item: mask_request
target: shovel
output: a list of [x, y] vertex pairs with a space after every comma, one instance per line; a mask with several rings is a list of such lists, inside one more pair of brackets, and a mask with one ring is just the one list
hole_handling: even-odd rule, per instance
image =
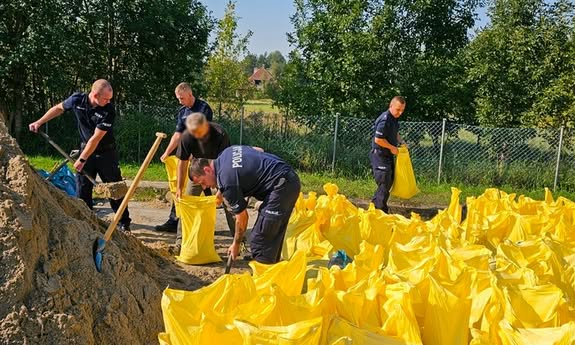
[[229, 274], [231, 270], [231, 266], [233, 261], [232, 258], [231, 254], [230, 256], [228, 256], [227, 262], [225, 268], [225, 274]]
[[[120, 182], [102, 183], [97, 183], [94, 178], [80, 171], [79, 174], [86, 177], [95, 187], [95, 192], [109, 198], [117, 200], [122, 198], [126, 194], [125, 190], [127, 189], [125, 182], [121, 181]], [[49, 143], [64, 157], [71, 163], [74, 164], [75, 160], [71, 157], [44, 132], [40, 130], [37, 132]], [[61, 164], [60, 168], [65, 164]]]
[[103, 255], [106, 244], [111, 238], [122, 215], [127, 206], [129, 201], [136, 189], [139, 182], [154, 156], [162, 140], [168, 136], [164, 133], [156, 133], [156, 139], [149, 151], [144, 161], [140, 167], [122, 202], [115, 214], [113, 220], [108, 227], [104, 235], [103, 239], [99, 237], [94, 241], [92, 250], [93, 252], [93, 256], [97, 271], [102, 273]]

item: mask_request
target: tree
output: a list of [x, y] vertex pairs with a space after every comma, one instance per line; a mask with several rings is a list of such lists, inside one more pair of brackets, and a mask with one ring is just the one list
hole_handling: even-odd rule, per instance
[[575, 79], [575, 51], [574, 47], [573, 4], [567, 1], [560, 1], [555, 4], [548, 4], [542, 0], [501, 0], [493, 3], [489, 11], [491, 22], [483, 31], [479, 33], [468, 49], [468, 65], [467, 78], [476, 90], [475, 99], [478, 120], [484, 125], [509, 126], [555, 126], [572, 124], [570, 117], [575, 106], [575, 98], [573, 92], [573, 83]]
[[205, 74], [205, 80], [208, 87], [209, 95], [219, 104], [218, 108], [218, 112], [221, 117], [222, 105], [237, 106], [241, 106], [245, 99], [245, 91], [251, 87], [245, 74], [245, 66], [242, 62], [242, 56], [247, 53], [247, 47], [248, 41], [252, 34], [251, 30], [245, 36], [240, 36], [237, 32], [237, 22], [238, 18], [235, 13], [235, 2], [231, 1], [227, 5], [224, 16], [218, 23], [217, 34], [214, 50], [207, 63]]
[[257, 61], [258, 57], [254, 54], [248, 53], [245, 57], [243, 61], [243, 63], [245, 67], [245, 73], [248, 77], [249, 76], [254, 73], [254, 69], [259, 66], [257, 66]]
[[122, 1], [96, 0], [86, 2], [13, 0], [4, 2], [0, 5], [3, 19], [0, 23], [0, 86], [0, 113], [13, 134], [18, 137], [22, 129], [25, 114], [31, 118], [39, 116], [48, 106], [58, 102], [75, 90], [81, 89], [86, 90], [95, 79], [103, 77], [111, 81], [115, 91], [115, 103], [145, 99], [150, 102], [173, 101], [173, 86], [185, 79], [201, 90], [201, 76], [207, 52], [207, 39], [213, 23], [204, 6], [196, 0], [172, 0], [169, 7], [154, 0], [130, 0]]
[[[465, 84], [461, 55], [468, 42], [467, 31], [474, 26], [474, 12], [478, 3], [473, 0], [444, 0], [440, 1], [406, 0], [381, 1], [377, 0], [297, 0], [296, 12], [292, 19], [294, 30], [288, 37], [295, 50], [290, 56], [290, 67], [286, 70], [280, 93], [290, 93], [290, 97], [277, 95], [276, 102], [298, 99], [303, 102], [290, 104], [301, 117], [332, 115], [338, 113], [350, 116], [374, 117], [384, 109], [392, 97], [398, 94], [406, 96], [408, 103], [407, 115], [412, 119], [434, 120], [446, 117], [457, 119], [469, 114], [469, 98], [460, 96], [469, 94]], [[286, 86], [297, 85], [295, 90]]]

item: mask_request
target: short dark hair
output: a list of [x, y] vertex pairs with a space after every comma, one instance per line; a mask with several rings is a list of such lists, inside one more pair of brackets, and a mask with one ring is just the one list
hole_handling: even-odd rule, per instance
[[193, 158], [189, 169], [189, 176], [191, 180], [194, 177], [203, 176], [205, 175], [204, 168], [210, 165], [211, 160], [204, 158]]
[[405, 105], [406, 103], [405, 98], [402, 96], [398, 96], [400, 95], [393, 97], [390, 103], [391, 103], [395, 101], [400, 103], [401, 104]]

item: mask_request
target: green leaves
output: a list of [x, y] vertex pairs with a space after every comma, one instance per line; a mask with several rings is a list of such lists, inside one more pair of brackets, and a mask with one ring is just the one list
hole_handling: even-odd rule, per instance
[[[289, 104], [301, 116], [331, 115], [338, 113], [351, 116], [374, 117], [386, 108], [390, 99], [399, 93], [408, 97], [408, 114], [409, 119], [433, 120], [446, 116], [463, 119], [469, 112], [468, 97], [455, 97], [454, 93], [465, 96], [460, 54], [468, 43], [467, 32], [473, 25], [473, 14], [477, 4], [473, 1], [442, 0], [438, 1], [408, 0], [375, 1], [363, 0], [310, 0], [297, 2], [296, 13], [292, 19], [295, 31], [289, 37], [296, 48], [289, 60], [291, 67], [282, 80], [291, 77], [292, 81], [280, 80], [283, 92], [297, 95], [290, 97], [275, 96], [279, 104], [296, 99], [300, 101]], [[454, 106], [450, 109], [445, 109], [446, 97]]]
[[223, 103], [233, 107], [238, 107], [244, 102], [251, 91], [251, 86], [245, 73], [245, 66], [240, 59], [247, 53], [247, 45], [252, 33], [248, 32], [245, 36], [241, 36], [236, 32], [238, 18], [235, 13], [235, 2], [229, 1], [224, 16], [218, 23], [217, 33], [215, 45], [212, 54], [208, 60], [205, 71], [205, 82], [208, 89], [208, 93], [211, 98], [219, 103], [219, 112], [221, 117], [221, 110]]
[[18, 133], [22, 125], [24, 113], [31, 119], [37, 117], [51, 105], [62, 100], [75, 90], [87, 90], [96, 78], [107, 78], [112, 82], [115, 92], [115, 101], [174, 102], [173, 92], [175, 85], [182, 81], [190, 81], [197, 94], [202, 94], [203, 86], [201, 76], [208, 51], [207, 42], [213, 23], [204, 6], [196, 0], [171, 0], [166, 3], [155, 0], [127, 0], [123, 1], [103, 0], [75, 1], [58, 0], [48, 1], [15, 0], [4, 2], [0, 5], [3, 19], [0, 23], [0, 85], [0, 111], [14, 132]]

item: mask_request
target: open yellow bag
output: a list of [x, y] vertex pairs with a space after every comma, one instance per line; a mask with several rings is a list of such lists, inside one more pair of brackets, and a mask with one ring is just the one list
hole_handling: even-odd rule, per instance
[[214, 235], [216, 219], [216, 196], [201, 197], [191, 196], [184, 196], [180, 199], [175, 201], [177, 214], [180, 219], [180, 223], [182, 227], [182, 243], [180, 255], [175, 258], [187, 264], [204, 264], [216, 262], [220, 262], [221, 260], [214, 247]]
[[405, 145], [398, 148], [399, 152], [396, 161], [394, 178], [394, 182], [391, 191], [391, 195], [403, 199], [409, 199], [416, 195], [419, 191], [410, 157], [408, 149]]
[[[168, 177], [169, 187], [171, 192], [174, 193], [176, 192], [177, 184], [177, 165], [179, 160], [177, 157], [173, 156], [168, 156], [164, 162], [166, 170]], [[187, 177], [184, 182], [184, 191], [188, 182], [188, 178]]]

